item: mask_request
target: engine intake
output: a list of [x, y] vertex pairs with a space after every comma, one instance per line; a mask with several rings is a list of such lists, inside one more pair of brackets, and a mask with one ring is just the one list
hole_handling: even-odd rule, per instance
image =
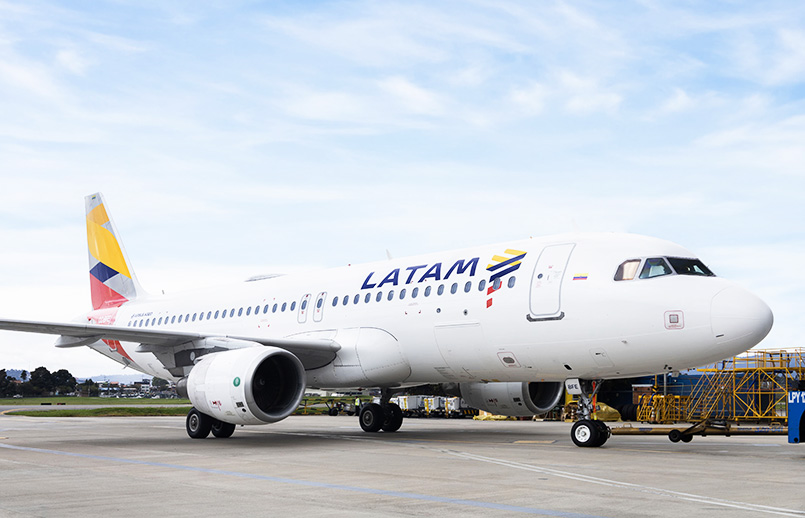
[[459, 387], [461, 396], [469, 406], [498, 415], [513, 416], [532, 416], [546, 413], [555, 407], [563, 394], [564, 386], [562, 382], [500, 382], [484, 383], [474, 382], [472, 383], [461, 383]]
[[304, 394], [306, 379], [304, 368], [298, 358], [288, 351], [273, 347], [266, 347], [256, 344], [257, 346], [209, 354], [200, 359], [180, 386], [184, 390], [196, 409], [221, 421], [234, 424], [263, 424], [276, 422], [285, 418], [296, 410]]

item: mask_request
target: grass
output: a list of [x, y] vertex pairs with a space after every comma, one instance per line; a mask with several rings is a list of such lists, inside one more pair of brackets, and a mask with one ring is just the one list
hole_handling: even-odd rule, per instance
[[[7, 411], [5, 415], [40, 417], [121, 417], [144, 416], [183, 416], [187, 414], [191, 404], [189, 400], [175, 399], [154, 400], [150, 399], [54, 397], [39, 398], [0, 399], [0, 405], [19, 406], [29, 406], [44, 403], [50, 403], [49, 407], [61, 403], [68, 405], [115, 405], [102, 408], [86, 409], [73, 409], [45, 408], [34, 410], [17, 410]], [[327, 414], [329, 408], [326, 404], [332, 402], [354, 403], [354, 397], [331, 398], [315, 397], [305, 397], [293, 415], [316, 415]], [[162, 404], [179, 405], [185, 406], [158, 407], [150, 406], [158, 402]], [[128, 406], [118, 406], [123, 404]]]
[[120, 406], [139, 405], [143, 406], [168, 404], [171, 405], [177, 405], [190, 404], [190, 400], [184, 399], [116, 398], [85, 397], [55, 396], [53, 397], [6, 398], [0, 399], [0, 406], [26, 406], [47, 404], [54, 405], [62, 404], [67, 405], [99, 405]]
[[5, 415], [40, 417], [121, 417], [144, 416], [185, 416], [189, 410], [190, 406], [178, 407], [153, 407], [129, 406], [127, 407], [116, 407], [85, 409], [60, 409], [38, 410], [26, 410], [10, 411]]

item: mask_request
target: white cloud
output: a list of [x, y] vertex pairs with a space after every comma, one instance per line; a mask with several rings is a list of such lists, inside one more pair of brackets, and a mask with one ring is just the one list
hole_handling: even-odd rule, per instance
[[599, 111], [616, 111], [622, 100], [622, 96], [608, 88], [599, 86], [597, 79], [579, 76], [569, 71], [563, 71], [559, 77], [562, 91], [567, 97], [565, 105], [569, 112], [582, 114]]
[[89, 61], [77, 51], [73, 49], [62, 49], [57, 52], [56, 59], [59, 64], [70, 72], [77, 75], [84, 75], [87, 69], [90, 65]]
[[441, 115], [444, 111], [444, 106], [445, 102], [438, 95], [415, 84], [403, 77], [395, 76], [379, 81], [380, 88], [395, 98], [408, 111], [419, 114], [432, 116]]

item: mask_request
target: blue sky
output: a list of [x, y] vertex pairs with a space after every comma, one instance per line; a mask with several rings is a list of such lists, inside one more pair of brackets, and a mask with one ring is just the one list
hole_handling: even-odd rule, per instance
[[[772, 306], [777, 320], [764, 348], [802, 347], [805, 245], [801, 224], [805, 208], [805, 7], [799, 2], [272, 2], [0, 1], [0, 315], [60, 320], [78, 315], [89, 307], [83, 195], [103, 191], [143, 286], [154, 292], [237, 281], [256, 273], [296, 271], [383, 259], [386, 249], [399, 256], [567, 231], [627, 231], [670, 239], [695, 251], [716, 273], [752, 289]], [[41, 364], [87, 376], [120, 369], [113, 363], [90, 351], [56, 351], [50, 338], [1, 333], [0, 367], [33, 369]]]

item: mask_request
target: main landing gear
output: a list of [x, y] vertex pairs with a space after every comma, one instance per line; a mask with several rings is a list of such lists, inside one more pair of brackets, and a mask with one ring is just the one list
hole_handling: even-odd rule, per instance
[[389, 392], [384, 389], [381, 393], [381, 403], [369, 403], [362, 406], [359, 415], [359, 422], [363, 431], [373, 433], [382, 430], [386, 432], [396, 432], [402, 426], [403, 420], [403, 412], [397, 404], [389, 402], [390, 396]]
[[200, 412], [193, 407], [189, 412], [186, 419], [186, 429], [188, 434], [191, 438], [198, 439], [206, 438], [211, 433], [217, 438], [228, 438], [235, 432], [236, 425], [220, 421]]
[[600, 380], [593, 381], [589, 380], [573, 380], [578, 382], [578, 386], [580, 390], [579, 397], [579, 405], [578, 412], [580, 416], [580, 420], [573, 425], [571, 432], [571, 439], [578, 447], [600, 447], [607, 441], [611, 434], [609, 427], [604, 422], [591, 419], [594, 410], [593, 399], [602, 384]]

